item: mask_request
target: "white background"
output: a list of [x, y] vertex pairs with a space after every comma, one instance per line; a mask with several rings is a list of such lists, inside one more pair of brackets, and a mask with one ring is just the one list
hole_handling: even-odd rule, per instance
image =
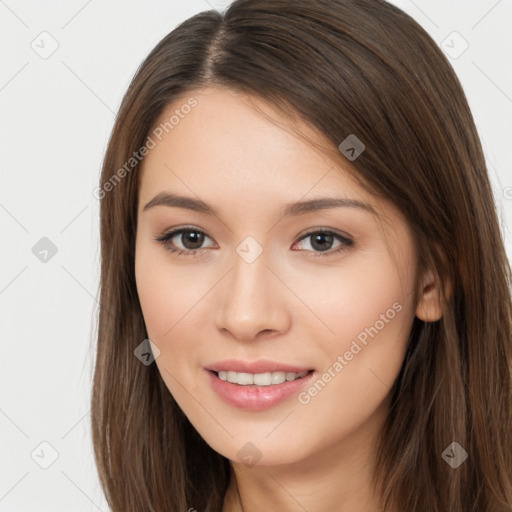
[[[0, 512], [49, 511], [107, 511], [95, 470], [90, 439], [89, 412], [99, 269], [99, 203], [92, 193], [98, 181], [102, 159], [117, 108], [135, 70], [152, 48], [180, 22], [205, 9], [226, 7], [227, 1], [204, 0], [132, 1], [30, 1], [0, 0], [0, 184], [0, 228], [2, 233], [0, 287], [1, 336], [0, 407]], [[512, 1], [447, 1], [405, 0], [393, 2], [415, 18], [442, 48], [444, 40], [455, 30], [470, 44], [466, 52], [451, 61], [465, 89], [483, 143], [509, 257], [512, 253], [510, 230], [512, 208]], [[42, 237], [47, 237], [57, 246], [57, 253], [44, 264], [32, 253], [32, 248]], [[46, 30], [58, 44], [56, 52], [44, 60], [30, 45], [50, 46], [52, 40], [39, 35]], [[50, 464], [53, 450], [40, 442], [48, 442], [59, 455], [46, 470], [37, 464]]]

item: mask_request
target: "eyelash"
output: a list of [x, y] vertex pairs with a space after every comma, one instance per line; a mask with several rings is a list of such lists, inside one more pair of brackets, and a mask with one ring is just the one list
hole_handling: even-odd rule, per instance
[[[191, 250], [193, 249], [186, 250], [177, 248], [170, 245], [169, 241], [177, 235], [185, 233], [198, 233], [206, 237], [210, 238], [205, 232], [199, 229], [189, 227], [191, 228], [181, 228], [165, 233], [160, 236], [155, 238], [155, 240], [163, 245], [166, 249], [172, 253], [189, 257], [195, 257], [200, 255], [207, 248]], [[351, 248], [354, 246], [354, 241], [337, 233], [327, 229], [317, 229], [307, 233], [300, 238], [299, 241], [306, 239], [311, 236], [317, 234], [332, 235], [343, 243], [336, 249], [332, 249], [327, 251], [306, 251], [316, 253], [311, 257], [322, 257], [334, 255]]]

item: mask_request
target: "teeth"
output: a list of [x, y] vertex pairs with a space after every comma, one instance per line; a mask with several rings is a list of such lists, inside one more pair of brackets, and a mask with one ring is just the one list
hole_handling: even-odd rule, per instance
[[241, 385], [248, 385], [269, 386], [275, 384], [280, 384], [286, 381], [292, 381], [305, 376], [309, 371], [304, 371], [300, 373], [288, 372], [284, 372], [280, 371], [255, 374], [229, 371], [218, 371], [218, 377], [222, 380]]

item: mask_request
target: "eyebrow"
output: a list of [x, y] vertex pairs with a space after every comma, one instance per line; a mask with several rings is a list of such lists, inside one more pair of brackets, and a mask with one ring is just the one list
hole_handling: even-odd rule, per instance
[[[282, 217], [297, 216], [313, 212], [340, 207], [350, 207], [364, 210], [376, 215], [375, 209], [370, 205], [358, 200], [347, 198], [319, 198], [291, 203], [284, 206]], [[158, 206], [176, 207], [191, 210], [202, 214], [220, 216], [216, 209], [199, 199], [179, 195], [167, 192], [161, 192], [144, 206], [143, 212]]]

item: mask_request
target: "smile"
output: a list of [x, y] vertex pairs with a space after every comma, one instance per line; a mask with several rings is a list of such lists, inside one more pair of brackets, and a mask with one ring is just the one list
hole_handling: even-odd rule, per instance
[[248, 411], [262, 411], [274, 407], [299, 394], [314, 378], [319, 373], [314, 370], [303, 371], [299, 373], [278, 371], [253, 374], [244, 372], [204, 370], [212, 389], [224, 402], [233, 407]]
[[269, 386], [281, 384], [288, 381], [293, 381], [301, 378], [307, 375], [311, 371], [304, 371], [299, 373], [291, 372], [278, 371], [252, 374], [252, 373], [229, 371], [222, 370], [217, 373], [218, 378], [224, 381], [244, 386], [250, 385], [265, 386]]

